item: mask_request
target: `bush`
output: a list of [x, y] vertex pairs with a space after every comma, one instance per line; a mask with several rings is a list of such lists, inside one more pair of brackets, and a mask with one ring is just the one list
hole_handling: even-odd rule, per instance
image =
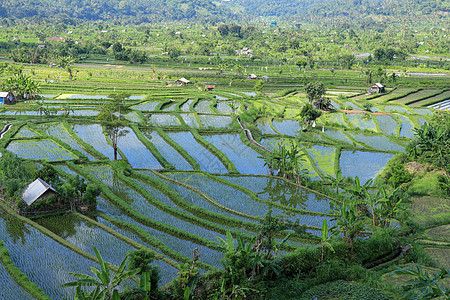
[[392, 299], [386, 295], [378, 290], [363, 284], [342, 281], [341, 280], [333, 282], [316, 286], [313, 288], [305, 292], [300, 299], [348, 299], [363, 300], [361, 299], [379, 300]]

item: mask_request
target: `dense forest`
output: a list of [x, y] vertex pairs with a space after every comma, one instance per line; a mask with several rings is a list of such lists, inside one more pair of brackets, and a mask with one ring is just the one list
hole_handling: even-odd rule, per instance
[[93, 1], [77, 0], [50, 0], [46, 1], [40, 0], [1, 0], [0, 5], [0, 17], [13, 19], [32, 18], [43, 21], [47, 19], [68, 23], [72, 23], [78, 20], [118, 20], [135, 23], [150, 22], [185, 21], [203, 21], [213, 23], [223, 21], [235, 20], [240, 22], [257, 20], [261, 17], [268, 17], [276, 20], [280, 18], [301, 21], [312, 21], [316, 23], [333, 21], [362, 23], [366, 26], [372, 22], [389, 21], [405, 23], [418, 23], [426, 20], [427, 24], [438, 23], [449, 13], [450, 7], [448, 1], [436, 0], [429, 0], [425, 1], [413, 0], [394, 1], [386, 0], [335, 0], [331, 1], [313, 0], [266, 0], [262, 1], [250, 0], [237, 0], [216, 2], [208, 0], [161, 0], [139, 1], [97, 0]]

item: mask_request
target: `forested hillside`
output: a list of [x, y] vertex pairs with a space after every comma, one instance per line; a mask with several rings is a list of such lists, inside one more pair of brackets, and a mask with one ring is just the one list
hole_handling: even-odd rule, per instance
[[450, 11], [449, 1], [437, 0], [403, 0], [399, 1], [385, 0], [335, 0], [331, 1], [315, 0], [232, 0], [228, 1], [194, 0], [139, 0], [135, 1], [125, 0], [25, 0], [0, 0], [0, 17], [7, 18], [28, 18], [47, 19], [68, 22], [73, 22], [78, 19], [87, 20], [112, 19], [135, 23], [167, 21], [204, 21], [213, 23], [223, 21], [235, 21], [239, 22], [259, 20], [261, 16], [270, 18], [287, 20], [304, 21], [315, 23], [343, 22], [358, 23], [367, 25], [373, 22], [379, 22], [424, 23], [430, 24], [438, 23], [447, 17]]

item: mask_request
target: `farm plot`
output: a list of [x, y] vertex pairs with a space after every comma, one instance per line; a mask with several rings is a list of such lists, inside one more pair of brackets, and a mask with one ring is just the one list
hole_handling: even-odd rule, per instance
[[397, 133], [397, 129], [399, 125], [396, 121], [396, 120], [391, 117], [392, 116], [384, 115], [378, 115], [374, 117], [376, 117], [379, 123], [382, 133], [386, 134], [387, 135], [391, 135], [395, 136]]
[[[101, 229], [74, 215], [66, 215], [39, 219], [38, 223], [79, 248], [95, 256], [94, 247], [97, 247], [105, 260], [119, 266], [126, 253], [134, 249], [134, 248], [112, 235]], [[114, 248], [110, 246], [114, 244]]]
[[0, 262], [0, 287], [1, 295], [2, 299], [9, 300], [19, 299], [28, 300], [33, 300], [34, 298], [29, 294], [20, 286], [14, 280], [8, 273]]
[[369, 115], [363, 114], [348, 114], [347, 117], [349, 122], [356, 128], [363, 130], [367, 129], [368, 130], [377, 131], [376, 125], [374, 121]]
[[219, 176], [222, 178], [230, 182], [246, 188], [256, 193], [260, 199], [276, 202], [291, 207], [314, 212], [327, 213], [331, 211], [331, 204], [330, 200], [303, 188], [280, 179], [269, 177], [230, 176]]
[[7, 146], [6, 150], [16, 154], [18, 156], [25, 159], [30, 159], [37, 160], [41, 159], [51, 161], [58, 161], [75, 159], [79, 158], [76, 155], [62, 148], [52, 141], [50, 140], [16, 140], [18, 141], [13, 141]]
[[346, 108], [351, 107], [352, 109], [353, 110], [360, 111], [364, 110], [363, 109], [352, 102], [348, 101], [346, 102], [345, 103], [345, 108], [348, 109]]
[[448, 269], [450, 268], [450, 248], [446, 247], [425, 247], [424, 249], [425, 251], [439, 267], [443, 268]]
[[[169, 175], [179, 181], [184, 182], [202, 191], [224, 206], [234, 210], [251, 216], [264, 217], [271, 205], [261, 202], [255, 201], [247, 194], [232, 187], [210, 179], [202, 175], [198, 174], [173, 173]], [[299, 214], [293, 214], [290, 212], [277, 207], [272, 207], [273, 215], [285, 216], [290, 220], [295, 222], [297, 218], [304, 225], [320, 227], [324, 218], [328, 221], [330, 218], [318, 216], [314, 216]]]
[[200, 165], [201, 170], [212, 173], [226, 173], [229, 171], [227, 169], [219, 159], [208, 150], [198, 143], [193, 136], [191, 132], [167, 132], [167, 135], [178, 144], [188, 152]]
[[404, 116], [400, 115], [397, 115], [397, 116], [400, 120], [401, 124], [400, 137], [412, 138], [414, 135], [414, 133], [412, 129], [414, 128], [414, 126], [411, 121]]
[[445, 110], [450, 108], [450, 98], [449, 100], [445, 100], [429, 106], [428, 107], [438, 110]]
[[397, 112], [411, 114], [411, 112], [405, 108], [400, 106], [387, 105], [382, 107], [386, 112]]
[[431, 95], [432, 95], [438, 92], [438, 90], [430, 90], [424, 89], [426, 90], [421, 90], [417, 92], [413, 93], [399, 99], [395, 100], [396, 103], [407, 104], [409, 103], [428, 96]]
[[343, 131], [336, 129], [329, 128], [325, 128], [324, 133], [329, 136], [329, 137], [334, 139], [339, 140], [346, 143], [353, 144], [353, 142]]
[[448, 90], [437, 95], [411, 104], [412, 107], [417, 107], [427, 105], [429, 105], [429, 107], [436, 103], [447, 100], [450, 98], [450, 90]]
[[[232, 102], [218, 102], [217, 105], [217, 110], [222, 114], [231, 114], [233, 111], [234, 110], [230, 107], [231, 103]], [[237, 103], [238, 108], [239, 107], [239, 103]]]
[[28, 138], [35, 137], [39, 136], [39, 134], [33, 131], [27, 126], [23, 126], [15, 135], [14, 138]]
[[377, 152], [355, 151], [342, 151], [340, 156], [339, 165], [343, 176], [353, 178], [358, 176], [362, 185], [370, 179], [375, 178], [378, 173], [384, 168], [386, 164], [395, 154]]
[[259, 130], [261, 130], [262, 134], [271, 134], [275, 135], [277, 134], [270, 124], [271, 124], [271, 120], [259, 118], [256, 122], [256, 125]]
[[306, 150], [312, 157], [315, 163], [318, 168], [323, 174], [332, 176], [336, 172], [334, 171], [335, 153], [336, 155], [335, 149], [319, 145], [315, 145], [306, 149]]
[[175, 115], [169, 114], [152, 114], [148, 116], [148, 120], [151, 125], [158, 126], [172, 126], [177, 125], [177, 126], [181, 125], [180, 121], [178, 119]]
[[328, 114], [326, 115], [328, 122], [338, 124], [343, 125], [347, 127], [348, 125], [346, 121], [346, 117], [344, 113], [331, 113], [333, 114]]
[[[159, 281], [160, 285], [164, 285], [170, 282], [173, 278], [177, 277], [178, 270], [172, 266], [160, 260], [153, 260], [152, 265], [159, 267], [160, 271], [160, 275], [161, 277]], [[147, 244], [141, 240], [138, 236], [129, 231], [123, 229], [102, 218], [98, 217], [96, 221], [100, 223], [133, 240], [144, 246], [161, 254], [162, 254], [160, 250], [152, 246]]]
[[114, 154], [112, 146], [108, 143], [104, 134], [103, 133], [102, 126], [98, 124], [91, 124], [87, 125], [83, 124], [75, 124], [72, 129], [83, 141], [90, 145], [96, 150], [112, 160], [114, 159]]
[[136, 110], [143, 111], [155, 111], [157, 106], [161, 103], [160, 102], [148, 101], [149, 102], [144, 102], [134, 106], [131, 106], [131, 108]]
[[39, 125], [39, 128], [48, 135], [56, 138], [67, 144], [72, 148], [77, 150], [87, 157], [87, 158], [92, 161], [97, 159], [89, 153], [79, 144], [73, 139], [64, 127], [62, 123], [47, 123]]
[[450, 242], [450, 224], [446, 224], [448, 225], [444, 225], [432, 228], [425, 231], [425, 234], [426, 238], [435, 241]]
[[294, 136], [298, 135], [298, 131], [301, 130], [301, 126], [299, 125], [298, 121], [290, 120], [273, 120], [272, 123], [274, 128], [280, 133], [284, 135], [287, 135]]
[[232, 122], [232, 118], [228, 116], [210, 115], [198, 115], [199, 119], [200, 120], [203, 127], [206, 127], [227, 128], [231, 127]]
[[163, 168], [159, 162], [141, 141], [137, 137], [133, 130], [127, 127], [124, 129], [129, 131], [123, 136], [119, 137], [119, 143], [118, 141], [119, 148], [124, 154], [130, 164], [133, 168], [156, 169], [161, 169]]
[[192, 170], [192, 167], [180, 153], [173, 148], [156, 132], [152, 131], [153, 132], [143, 132], [146, 137], [150, 140], [165, 159], [179, 170]]
[[190, 99], [187, 101], [180, 107], [181, 111], [186, 112], [187, 112], [191, 111], [190, 107], [191, 105], [194, 101], [193, 99]]
[[264, 175], [268, 173], [267, 169], [264, 165], [264, 160], [260, 158], [260, 154], [254, 150], [243, 143], [240, 138], [240, 134], [221, 134], [219, 135], [205, 135], [203, 136], [206, 140], [212, 144], [230, 159], [235, 166], [238, 171], [243, 174], [247, 174]]
[[197, 128], [199, 128], [199, 125], [196, 119], [194, 114], [188, 114], [184, 113], [179, 115], [181, 115], [181, 117], [187, 126]]
[[212, 105], [212, 101], [208, 101], [202, 100], [196, 104], [194, 108], [196, 112], [201, 113], [212, 113], [211, 109], [210, 108], [211, 103]]
[[425, 108], [413, 108], [411, 109], [417, 113], [417, 114], [424, 115], [433, 115], [433, 114], [432, 110]]
[[175, 111], [178, 104], [177, 102], [172, 102], [166, 105], [163, 106], [165, 107], [161, 110], [166, 111]]
[[131, 122], [135, 122], [138, 123], [143, 121], [139, 115], [136, 112], [132, 111], [134, 112], [130, 112], [125, 115], [124, 114], [125, 119], [126, 119]]
[[367, 135], [363, 133], [349, 133], [354, 139], [363, 143], [372, 148], [380, 150], [405, 152], [405, 148], [393, 142], [386, 137], [381, 135]]
[[68, 273], [71, 272], [90, 274], [89, 267], [92, 266], [99, 268], [95, 263], [66, 248], [34, 228], [15, 219], [8, 222], [4, 219], [0, 219], [0, 235], [5, 243], [5, 247], [9, 250], [10, 256], [15, 265], [33, 282], [41, 288], [45, 294], [49, 295], [53, 299], [60, 299], [75, 295], [75, 289], [63, 288], [62, 284], [76, 279]]
[[288, 139], [269, 138], [262, 138], [260, 144], [263, 146], [272, 151], [279, 150], [281, 144]]
[[[202, 196], [194, 191], [179, 185], [170, 181], [167, 181], [158, 177], [156, 177], [161, 180], [165, 183], [170, 186], [187, 201], [194, 205], [215, 213], [242, 220], [246, 222], [256, 222], [252, 219], [246, 218], [245, 217], [230, 213], [216, 205], [209, 202]], [[140, 173], [147, 176], [154, 177], [156, 176], [148, 171], [137, 171]], [[167, 173], [163, 175], [170, 177], [175, 178]], [[188, 180], [183, 183], [190, 185]], [[213, 222], [215, 221], [211, 220]]]
[[[72, 114], [74, 116], [87, 116], [85, 117], [95, 116], [99, 114], [101, 112], [94, 110], [74, 110]], [[64, 113], [61, 111], [62, 112], [57, 112], [60, 114]]]

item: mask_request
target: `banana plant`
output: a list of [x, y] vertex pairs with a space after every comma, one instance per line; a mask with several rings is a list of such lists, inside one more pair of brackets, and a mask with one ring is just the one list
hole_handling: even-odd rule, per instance
[[324, 256], [325, 248], [326, 248], [330, 249], [333, 253], [335, 252], [334, 249], [329, 241], [334, 235], [334, 233], [332, 233], [329, 237], [329, 232], [326, 220], [324, 218], [321, 231], [321, 241], [322, 249], [321, 258], [321, 262], [322, 264], [324, 260]]
[[140, 271], [137, 269], [129, 271], [125, 269], [128, 260], [128, 256], [125, 257], [117, 270], [112, 277], [109, 263], [104, 261], [100, 253], [96, 247], [94, 247], [94, 251], [97, 257], [101, 269], [99, 270], [93, 267], [90, 267], [91, 272], [94, 273], [95, 277], [79, 273], [71, 273], [69, 274], [79, 279], [75, 281], [63, 284], [63, 287], [77, 287], [77, 293], [80, 300], [87, 295], [80, 287], [94, 286], [96, 287], [88, 299], [103, 300], [113, 299], [112, 300], [120, 299], [117, 287], [124, 281], [130, 279]]

